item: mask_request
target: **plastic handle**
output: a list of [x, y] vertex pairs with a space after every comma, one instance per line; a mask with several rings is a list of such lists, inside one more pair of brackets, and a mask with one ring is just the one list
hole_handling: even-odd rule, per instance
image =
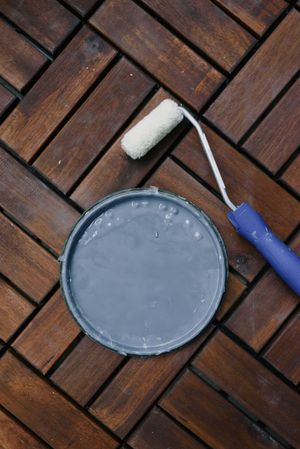
[[285, 244], [275, 235], [271, 231], [260, 214], [253, 209], [248, 203], [243, 203], [227, 215], [229, 219], [239, 234], [245, 238], [257, 248], [277, 273], [289, 286], [296, 294], [300, 296], [300, 257], [290, 248]]

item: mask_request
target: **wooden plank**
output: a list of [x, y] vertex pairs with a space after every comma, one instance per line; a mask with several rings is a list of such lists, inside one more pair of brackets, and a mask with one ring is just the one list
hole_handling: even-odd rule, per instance
[[149, 153], [143, 158], [139, 160], [133, 160], [125, 154], [121, 147], [120, 143], [124, 135], [131, 127], [145, 116], [163, 100], [170, 97], [163, 89], [160, 89], [137, 116], [124, 132], [110, 148], [72, 194], [72, 199], [83, 207], [88, 207], [106, 195], [118, 190], [135, 187], [141, 182], [146, 175], [162, 156], [171, 146], [182, 130], [184, 125], [180, 125], [156, 146], [154, 150]]
[[1, 237], [0, 242], [0, 271], [20, 288], [29, 295], [36, 301], [40, 301], [46, 295], [56, 282], [58, 277], [58, 265], [55, 259], [1, 213], [0, 216], [0, 233]]
[[279, 93], [299, 68], [300, 50], [300, 35], [299, 31], [300, 21], [300, 15], [296, 10], [292, 10], [271, 35], [258, 50], [211, 106], [205, 116], [234, 141], [239, 141], [245, 133], [270, 103]]
[[[300, 221], [300, 203], [266, 175], [247, 159], [233, 148], [208, 127], [203, 127], [225, 182], [229, 196], [235, 204], [240, 204], [243, 202], [248, 202], [259, 211], [276, 234], [281, 238], [285, 239]], [[192, 130], [180, 143], [174, 153], [176, 157], [206, 182], [218, 191], [219, 190], [210, 167], [195, 130]], [[248, 245], [250, 256], [255, 257], [254, 251]], [[222, 219], [227, 221], [225, 214]], [[241, 237], [238, 241], [242, 242]]]
[[246, 25], [254, 32], [259, 35], [263, 34], [287, 6], [284, 0], [247, 0], [246, 2], [243, 0], [217, 0], [218, 3]]
[[30, 314], [35, 307], [31, 304], [22, 296], [17, 292], [6, 282], [0, 277], [0, 338], [7, 341], [18, 328]]
[[269, 170], [273, 173], [277, 172], [297, 148], [300, 141], [300, 129], [299, 124], [295, 118], [295, 112], [300, 110], [300, 79], [298, 79], [274, 108], [244, 144], [245, 149], [253, 156], [257, 159]]
[[[264, 263], [262, 259], [249, 243], [240, 237], [226, 218], [227, 208], [217, 197], [188, 174], [173, 161], [167, 159], [160, 167], [146, 184], [150, 185], [154, 185], [166, 190], [173, 192], [188, 199], [205, 212], [212, 219], [219, 230], [223, 238], [225, 243], [230, 264], [234, 268], [248, 279], [252, 280], [262, 267]], [[189, 151], [193, 151], [190, 146]]]
[[[261, 429], [219, 394], [193, 373], [186, 371], [185, 373], [160, 402], [160, 405], [169, 413], [209, 445], [215, 449], [252, 449], [281, 448], [282, 446], [271, 438]], [[218, 370], [220, 368], [220, 359], [217, 363]]]
[[[227, 327], [236, 334], [255, 350], [259, 352], [267, 342], [299, 303], [299, 299], [270, 268], [268, 271], [244, 300], [230, 318], [226, 324]], [[300, 253], [300, 233], [294, 241], [293, 248]]]
[[46, 49], [50, 52], [54, 52], [75, 27], [79, 23], [78, 19], [55, 0], [39, 0], [39, 2], [32, 0], [23, 0], [20, 4], [20, 0], [11, 0], [8, 2], [5, 0], [0, 0], [0, 11], [15, 24], [37, 41]]
[[116, 0], [107, 0], [91, 18], [91, 23], [126, 53], [136, 60], [163, 83], [196, 109], [201, 108], [216, 89], [223, 79], [222, 75], [186, 45], [162, 26], [146, 12], [130, 0], [124, 0], [120, 2]]
[[47, 303], [30, 323], [13, 344], [14, 348], [26, 358], [33, 365], [44, 373], [50, 368], [80, 332], [78, 327], [71, 315], [64, 301], [59, 290]]
[[220, 332], [218, 332], [201, 352], [194, 362], [194, 365], [205, 374], [222, 389], [230, 395], [259, 419], [296, 448], [300, 448], [300, 429], [299, 425], [300, 415], [300, 396], [280, 380], [259, 362], [225, 335]]
[[117, 444], [101, 427], [96, 424], [63, 397], [46, 382], [34, 373], [14, 356], [8, 352], [0, 359], [0, 402], [6, 409], [34, 431], [40, 437], [55, 449], [84, 449], [88, 448], [99, 449], [108, 449], [115, 448]]
[[85, 16], [92, 8], [98, 1], [96, 0], [65, 0], [65, 3], [69, 5], [77, 11], [80, 15]]
[[48, 187], [5, 151], [0, 149], [0, 203], [2, 207], [43, 241], [56, 251], [60, 252], [67, 236], [74, 223], [79, 217], [78, 212], [69, 205]]
[[0, 75], [17, 89], [22, 90], [32, 78], [42, 67], [46, 61], [46, 57], [24, 39], [20, 34], [15, 31], [2, 20], [0, 20], [0, 39], [1, 43], [0, 50]]
[[186, 432], [157, 408], [154, 407], [140, 426], [128, 440], [129, 443], [133, 449], [167, 449], [165, 448], [174, 449], [205, 449], [205, 446], [203, 445], [188, 433]]
[[1, 410], [0, 411], [0, 445], [1, 449], [43, 449], [47, 447], [40, 442], [29, 433], [27, 431]]
[[236, 65], [254, 42], [255, 40], [249, 33], [209, 0], [203, 0], [200, 2], [193, 0], [187, 0], [183, 2], [180, 0], [144, 0], [142, 1], [169, 23], [186, 38], [196, 46], [202, 50], [210, 57], [226, 70], [230, 72]]
[[102, 150], [150, 91], [154, 84], [142, 73], [123, 58], [109, 73], [72, 118], [36, 161], [34, 165], [64, 192], [68, 191], [78, 179], [93, 160]]
[[281, 179], [288, 185], [297, 193], [300, 194], [300, 175], [299, 177], [300, 169], [300, 153], [287, 169], [282, 176]]
[[116, 54], [114, 50], [96, 34], [84, 26], [65, 49], [48, 69], [13, 112], [4, 122], [0, 128], [0, 138], [23, 158], [29, 160], [46, 140], [105, 68]]
[[0, 116], [4, 113], [14, 100], [15, 99], [14, 95], [7, 90], [3, 85], [0, 85]]
[[57, 369], [50, 379], [54, 382], [81, 405], [84, 406], [118, 366], [124, 357], [105, 348], [105, 347], [94, 342], [87, 337], [84, 337], [70, 354]]
[[299, 351], [300, 331], [300, 314], [299, 310], [297, 311], [284, 327], [279, 336], [277, 337], [268, 350], [265, 355], [266, 359], [270, 362], [280, 371], [294, 383], [298, 384], [300, 380], [300, 355]]
[[113, 431], [117, 435], [122, 438], [128, 433], [142, 416], [148, 408], [162, 392], [200, 345], [211, 331], [211, 326], [203, 334], [190, 344], [181, 349], [166, 355], [161, 355], [160, 357], [144, 358], [131, 358], [127, 363], [92, 405], [90, 411]]
[[226, 291], [223, 299], [222, 300], [220, 307], [215, 317], [219, 320], [223, 319], [224, 315], [228, 312], [235, 302], [236, 302], [243, 292], [246, 286], [235, 276], [230, 273], [229, 272], [227, 287], [226, 286]]

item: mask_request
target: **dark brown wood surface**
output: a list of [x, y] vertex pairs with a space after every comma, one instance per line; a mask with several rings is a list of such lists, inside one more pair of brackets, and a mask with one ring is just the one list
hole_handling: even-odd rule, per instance
[[18, 33], [9, 26], [2, 20], [0, 20], [0, 33], [1, 37], [0, 54], [0, 76], [2, 77], [17, 89], [22, 90], [42, 67], [46, 61], [46, 57], [27, 41]]
[[[300, 8], [296, 0], [10, 0], [0, 0], [0, 224], [0, 449], [300, 449], [300, 342], [299, 299], [276, 275], [254, 248], [238, 235], [227, 218], [228, 209], [223, 201], [196, 133], [185, 120], [141, 160], [132, 160], [121, 150], [121, 139], [130, 128], [166, 98], [172, 98], [193, 112], [202, 125], [215, 156], [231, 199], [237, 204], [247, 201], [261, 213], [274, 231], [300, 254], [300, 138], [299, 129]], [[115, 353], [89, 339], [76, 324], [65, 303], [59, 287], [59, 258], [66, 238], [83, 210], [113, 191], [142, 186], [156, 186], [181, 195], [205, 211], [215, 223], [225, 242], [229, 264], [228, 282], [221, 305], [209, 327], [193, 341], [177, 351], [157, 357], [137, 358]]]
[[46, 49], [50, 52], [54, 52], [75, 27], [79, 21], [76, 17], [59, 4], [56, 0], [38, 0], [40, 1], [24, 0], [21, 2], [18, 0], [0, 0], [0, 9], [3, 14], [16, 25], [38, 42]]

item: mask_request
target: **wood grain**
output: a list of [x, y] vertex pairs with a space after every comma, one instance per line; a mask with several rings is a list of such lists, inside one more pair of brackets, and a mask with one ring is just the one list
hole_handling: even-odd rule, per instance
[[[295, 309], [299, 302], [297, 297], [270, 268], [268, 271], [232, 315], [226, 325], [231, 330], [236, 334], [255, 350], [259, 352], [276, 331], [280, 327], [291, 312]], [[300, 233], [293, 242], [292, 246], [299, 254], [300, 250]]]
[[223, 319], [225, 314], [230, 310], [233, 305], [239, 298], [243, 292], [246, 286], [235, 276], [229, 273], [228, 280], [225, 293], [223, 298], [219, 309], [215, 317], [219, 320]]
[[227, 208], [217, 197], [183, 170], [173, 161], [167, 159], [159, 168], [146, 184], [153, 185], [172, 192], [184, 197], [191, 201], [208, 215], [213, 221], [219, 230], [224, 240], [230, 265], [251, 281], [264, 265], [263, 260], [253, 248], [243, 239], [236, 233], [226, 218]]
[[4, 86], [0, 85], [0, 117], [7, 109], [12, 103], [13, 102], [15, 98], [13, 94], [8, 91]]
[[238, 19], [259, 35], [262, 35], [269, 27], [279, 15], [288, 5], [282, 0], [247, 0], [246, 2], [243, 0], [217, 0], [217, 2], [225, 8]]
[[70, 111], [115, 55], [115, 51], [95, 33], [84, 26], [36, 84], [27, 96], [4, 122], [0, 128], [0, 138], [23, 158], [29, 160], [35, 153]]
[[45, 449], [47, 446], [40, 442], [36, 439], [29, 433], [19, 424], [18, 424], [10, 417], [1, 410], [0, 411], [0, 445], [1, 449]]
[[80, 15], [85, 16], [97, 2], [97, 0], [65, 0], [65, 3], [71, 6], [76, 11], [80, 14]]
[[55, 0], [39, 0], [38, 2], [34, 0], [24, 0], [21, 2], [18, 0], [0, 0], [0, 11], [15, 24], [37, 41], [47, 50], [53, 53], [79, 22], [77, 18], [62, 6]]
[[103, 149], [149, 92], [154, 85], [147, 77], [123, 58], [108, 74], [68, 123], [35, 162], [35, 166], [41, 171], [64, 192], [68, 191], [78, 179], [93, 160]]
[[292, 118], [295, 112], [300, 110], [300, 78], [292, 86], [280, 101], [244, 144], [245, 149], [253, 156], [261, 162], [264, 166], [273, 173], [277, 172], [298, 147], [300, 140], [300, 128], [296, 118]]
[[55, 449], [84, 449], [88, 448], [99, 449], [109, 449], [117, 447], [117, 442], [112, 439], [108, 434], [81, 412], [55, 390], [49, 384], [34, 373], [14, 356], [7, 352], [0, 360], [0, 402], [5, 408], [33, 430], [39, 436]]
[[177, 449], [205, 449], [205, 446], [203, 445], [188, 433], [186, 432], [173, 421], [158, 409], [159, 408], [154, 407], [144, 420], [141, 425], [129, 439], [128, 441], [133, 449], [164, 449], [168, 448]]
[[91, 340], [87, 337], [84, 337], [75, 348], [63, 362], [51, 377], [52, 381], [54, 382], [81, 405], [85, 405], [114, 371], [124, 358], [124, 357], [107, 349]]
[[91, 406], [90, 411], [116, 434], [120, 437], [124, 437], [143, 415], [147, 409], [156, 399], [192, 355], [207, 336], [213, 328], [209, 327], [200, 337], [180, 350], [158, 357], [144, 358], [131, 358], [98, 398]]
[[0, 233], [1, 237], [0, 242], [0, 271], [33, 299], [38, 302], [45, 296], [54, 285], [58, 277], [58, 266], [56, 260], [7, 218], [2, 214], [0, 214]]
[[126, 53], [142, 65], [170, 89], [174, 91], [195, 109], [199, 109], [207, 100], [223, 79], [222, 75], [186, 45], [157, 22], [131, 0], [124, 0], [120, 2], [116, 0], [107, 0], [91, 18], [91, 23]]
[[[100, 160], [79, 185], [72, 195], [72, 199], [85, 208], [90, 206], [101, 198], [115, 191], [127, 188], [136, 187], [170, 147], [178, 136], [182, 131], [184, 125], [180, 125], [164, 139], [151, 151], [146, 156], [139, 160], [133, 160], [125, 154], [121, 147], [121, 140], [126, 132], [146, 115], [162, 101], [170, 96], [161, 88], [151, 99], [142, 110]], [[113, 165], [113, 170], [110, 169]]]
[[203, 0], [200, 2], [193, 0], [185, 0], [184, 2], [180, 0], [143, 0], [143, 2], [170, 24], [193, 44], [205, 52], [211, 58], [226, 70], [230, 72], [241, 59], [255, 40], [251, 35], [209, 0]]
[[80, 332], [78, 327], [71, 315], [64, 301], [60, 292], [58, 290], [55, 294], [35, 317], [17, 339], [12, 346], [27, 359], [33, 365], [45, 374]]
[[299, 67], [300, 51], [300, 35], [298, 31], [300, 24], [300, 15], [296, 10], [292, 10], [271, 35], [258, 50], [211, 106], [205, 116], [235, 142], [239, 141], [250, 127], [265, 109], [284, 87], [296, 72]]
[[9, 26], [2, 20], [0, 20], [0, 40], [1, 44], [0, 49], [0, 75], [17, 89], [21, 91], [28, 83], [38, 71], [42, 68], [46, 61], [46, 57], [30, 44], [18, 33], [14, 29]]
[[55, 251], [60, 252], [67, 236], [71, 228], [79, 217], [79, 213], [69, 205], [48, 187], [5, 151], [0, 149], [0, 205], [8, 212], [33, 233], [50, 246]]
[[[237, 449], [241, 448], [246, 449], [280, 448], [282, 446], [269, 437], [248, 418], [209, 386], [194, 374], [187, 371], [179, 380], [160, 402], [162, 407], [182, 424], [187, 427], [211, 447], [218, 449]], [[239, 429], [238, 434], [235, 429]]]
[[265, 354], [266, 359], [270, 362], [280, 371], [294, 383], [298, 384], [300, 380], [300, 351], [298, 345], [294, 343], [300, 341], [300, 314], [299, 309], [286, 324], [278, 336]]
[[300, 153], [293, 162], [286, 170], [282, 176], [281, 179], [291, 188], [297, 193], [300, 195], [300, 178], [299, 174], [300, 172]]
[[300, 417], [300, 399], [299, 395], [282, 382], [273, 374], [239, 346], [219, 331], [200, 353], [194, 363], [195, 366], [205, 374], [222, 389], [230, 395], [259, 419], [283, 437], [292, 445], [296, 448], [300, 448], [300, 429], [298, 425]]
[[[235, 204], [240, 204], [243, 202], [248, 202], [257, 210], [261, 213], [266, 221], [276, 234], [285, 239], [300, 221], [300, 203], [289, 195], [285, 190], [272, 180], [241, 154], [228, 144], [213, 131], [209, 128], [204, 126], [203, 129], [212, 148], [227, 189], [229, 196]], [[195, 131], [193, 130], [183, 139], [174, 152], [175, 156], [207, 183], [218, 191], [218, 188], [211, 169], [208, 162]]]
[[0, 338], [6, 342], [18, 328], [31, 313], [34, 309], [34, 306], [30, 303], [7, 283], [0, 277]]

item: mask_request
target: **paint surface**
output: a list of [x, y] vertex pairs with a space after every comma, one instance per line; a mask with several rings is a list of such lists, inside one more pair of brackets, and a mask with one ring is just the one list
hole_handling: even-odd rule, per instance
[[168, 351], [185, 343], [199, 333], [215, 313], [225, 287], [226, 275], [226, 260], [223, 246], [218, 235], [205, 215], [193, 206], [182, 199], [155, 189], [143, 189], [120, 193], [97, 205], [85, 215], [75, 228], [66, 247], [64, 266], [62, 273], [66, 275], [67, 285], [64, 289], [69, 306], [82, 327], [92, 338], [121, 353], [140, 354], [157, 354]]

